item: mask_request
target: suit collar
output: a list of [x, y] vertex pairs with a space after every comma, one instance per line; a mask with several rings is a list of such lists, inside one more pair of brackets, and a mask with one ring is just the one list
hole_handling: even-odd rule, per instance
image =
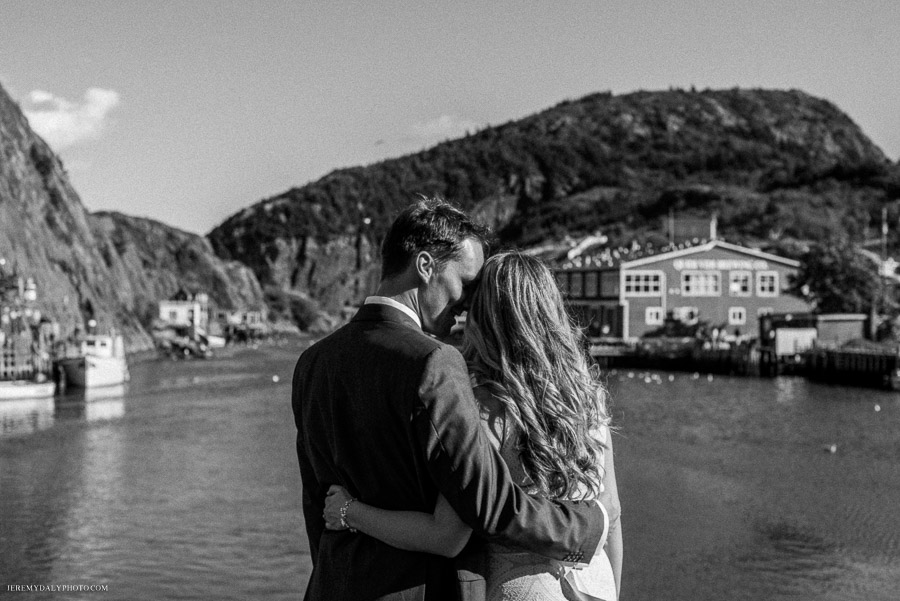
[[380, 304], [390, 306], [399, 310], [414, 320], [417, 326], [421, 328], [422, 325], [419, 316], [415, 313], [413, 309], [392, 298], [375, 295], [365, 298], [364, 304]]
[[419, 325], [408, 315], [404, 312], [387, 304], [364, 304], [350, 321], [383, 321], [392, 322], [408, 326], [418, 330], [422, 331]]

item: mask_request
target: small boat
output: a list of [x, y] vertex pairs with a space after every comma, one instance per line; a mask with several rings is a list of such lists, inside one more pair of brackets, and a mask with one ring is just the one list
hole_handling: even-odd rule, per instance
[[208, 334], [205, 335], [207, 345], [210, 349], [223, 348], [226, 346], [226, 341], [225, 337]]
[[80, 344], [80, 352], [77, 356], [60, 358], [57, 363], [64, 373], [66, 386], [81, 388], [91, 388], [120, 385], [130, 379], [124, 348], [124, 342], [121, 336], [91, 335], [85, 337]]
[[30, 380], [5, 380], [0, 382], [0, 400], [37, 399], [54, 397], [55, 385], [52, 381], [38, 382]]

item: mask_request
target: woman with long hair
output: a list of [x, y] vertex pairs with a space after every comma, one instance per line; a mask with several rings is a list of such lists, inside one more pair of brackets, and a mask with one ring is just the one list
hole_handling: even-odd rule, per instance
[[[622, 537], [605, 391], [580, 344], [580, 332], [572, 324], [550, 269], [537, 259], [519, 252], [505, 252], [489, 258], [484, 265], [481, 282], [468, 311], [463, 348], [486, 430], [516, 480], [530, 494], [569, 500], [600, 500], [610, 515], [610, 529], [605, 544], [588, 565], [567, 564], [488, 541], [485, 545], [487, 598], [492, 601], [510, 600], [617, 599], [621, 575]], [[439, 497], [433, 514], [382, 510], [352, 499], [344, 488], [333, 486], [326, 502], [326, 527], [333, 529], [353, 528], [399, 548], [456, 557], [472, 534], [443, 497]]]

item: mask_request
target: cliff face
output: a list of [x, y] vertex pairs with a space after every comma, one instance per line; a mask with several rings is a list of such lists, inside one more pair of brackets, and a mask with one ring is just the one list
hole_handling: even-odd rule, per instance
[[223, 261], [214, 254], [208, 241], [200, 236], [182, 231], [153, 220], [128, 216], [113, 212], [98, 212], [88, 217], [102, 255], [116, 258], [112, 261], [127, 275], [119, 290], [120, 298], [134, 300], [134, 308], [144, 325], [156, 317], [157, 300], [169, 298], [181, 289], [193, 292], [206, 292], [220, 309], [258, 308], [263, 305], [263, 294], [257, 279], [247, 267], [235, 261]]
[[811, 239], [838, 230], [860, 237], [883, 202], [898, 196], [897, 169], [845, 114], [828, 102], [797, 91], [735, 90], [691, 92], [678, 90], [621, 95], [596, 94], [414, 154], [368, 166], [338, 170], [317, 181], [260, 202], [229, 218], [208, 235], [218, 254], [247, 263], [265, 286], [307, 293], [333, 312], [345, 303], [358, 303], [377, 277], [377, 244], [396, 212], [420, 194], [446, 197], [496, 227], [506, 245], [529, 245], [564, 236], [603, 230], [613, 244], [654, 235], [663, 216], [673, 209], [681, 215], [719, 215], [719, 231], [730, 239], [778, 242], [784, 238]]
[[128, 278], [114, 255], [100, 251], [107, 245], [97, 239], [89, 221], [89, 216], [69, 182], [62, 164], [47, 145], [33, 133], [17, 105], [0, 89], [0, 256], [6, 259], [6, 269], [14, 268], [19, 275], [33, 278], [37, 286], [39, 308], [69, 331], [94, 317], [101, 328], [119, 327], [138, 348], [150, 343], [135, 314], [129, 310], [128, 302], [119, 302], [118, 283]]
[[152, 221], [113, 214], [89, 215], [69, 181], [64, 167], [45, 142], [32, 131], [18, 106], [0, 87], [0, 258], [5, 259], [4, 270], [35, 279], [41, 313], [60, 323], [65, 334], [85, 325], [89, 319], [95, 319], [101, 332], [113, 328], [124, 334], [131, 349], [147, 348], [153, 343], [145, 328], [156, 314], [156, 303], [182, 288], [192, 291], [205, 291], [224, 308], [246, 308], [263, 305], [262, 291], [253, 273], [238, 264], [217, 259], [205, 238], [176, 230]]

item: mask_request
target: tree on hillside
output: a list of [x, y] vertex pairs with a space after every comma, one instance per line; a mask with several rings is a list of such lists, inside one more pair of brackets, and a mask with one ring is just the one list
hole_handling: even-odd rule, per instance
[[857, 247], [845, 238], [833, 238], [825, 242], [813, 244], [801, 259], [801, 267], [792, 284], [793, 291], [800, 294], [813, 304], [820, 313], [869, 313], [881, 292], [877, 267], [871, 260], [860, 253]]

